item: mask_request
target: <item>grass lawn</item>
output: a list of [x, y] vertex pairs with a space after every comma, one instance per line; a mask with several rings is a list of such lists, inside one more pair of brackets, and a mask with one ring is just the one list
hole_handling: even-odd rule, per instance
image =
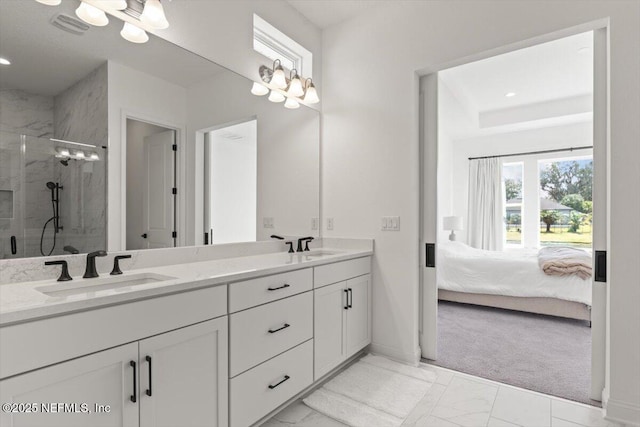
[[[584, 225], [580, 227], [579, 232], [573, 233], [568, 231], [568, 226], [559, 226], [555, 228], [552, 227], [552, 231], [548, 233], [546, 231], [546, 226], [541, 226], [540, 233], [540, 241], [543, 246], [552, 245], [564, 245], [584, 247], [591, 247], [592, 239], [592, 229], [591, 225]], [[513, 228], [506, 232], [506, 240], [510, 243], [521, 243], [521, 233], [514, 228]]]

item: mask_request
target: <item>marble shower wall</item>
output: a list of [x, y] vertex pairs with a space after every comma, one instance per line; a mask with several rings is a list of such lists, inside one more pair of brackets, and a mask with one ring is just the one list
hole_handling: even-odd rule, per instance
[[58, 161], [54, 163], [54, 173], [58, 181], [64, 188], [60, 193], [60, 211], [61, 223], [64, 228], [60, 235], [62, 242], [60, 249], [65, 245], [71, 245], [83, 253], [106, 248], [106, 150], [101, 147], [108, 145], [107, 62], [55, 98], [54, 107], [54, 138], [96, 145], [98, 148], [86, 148], [70, 145], [66, 147], [72, 150], [83, 149], [88, 156], [92, 151], [100, 156], [100, 161], [69, 160], [67, 167]]
[[41, 137], [46, 138], [53, 137], [54, 131], [54, 97], [27, 93], [21, 90], [13, 89], [0, 89], [0, 131], [9, 132], [20, 135], [22, 134], [37, 137]]

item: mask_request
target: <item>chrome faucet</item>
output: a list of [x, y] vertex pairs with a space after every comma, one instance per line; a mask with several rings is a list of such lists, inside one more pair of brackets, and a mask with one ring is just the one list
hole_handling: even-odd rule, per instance
[[95, 258], [98, 257], [103, 257], [107, 255], [107, 252], [103, 250], [98, 250], [100, 251], [95, 251], [87, 254], [86, 263], [86, 268], [84, 273], [83, 278], [94, 278], [99, 276], [99, 275], [96, 269]]

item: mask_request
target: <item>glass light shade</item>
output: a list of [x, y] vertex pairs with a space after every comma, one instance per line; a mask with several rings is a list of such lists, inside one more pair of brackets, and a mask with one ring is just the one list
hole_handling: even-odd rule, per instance
[[287, 86], [287, 84], [284, 70], [281, 65], [278, 65], [274, 71], [272, 78], [270, 82], [273, 86], [279, 89], [285, 89]]
[[50, 6], [56, 6], [60, 4], [61, 4], [61, 0], [36, 0], [37, 2]]
[[91, 153], [88, 159], [89, 160], [93, 161], [97, 161], [100, 160], [99, 155], [96, 153]]
[[82, 151], [79, 150], [75, 152], [73, 157], [77, 158], [78, 159], [84, 159], [85, 157], [85, 153]]
[[254, 81], [251, 91], [251, 93], [257, 96], [261, 96], [265, 95], [269, 93], [269, 89], [265, 86], [259, 83], [255, 82]]
[[143, 11], [139, 19], [145, 24], [155, 29], [165, 29], [169, 27], [169, 24], [164, 13], [163, 7], [159, 0], [146, 0]]
[[85, 2], [81, 2], [80, 6], [75, 11], [76, 15], [85, 22], [92, 25], [97, 26], [106, 26], [109, 21], [104, 11], [101, 10]]
[[295, 75], [291, 81], [290, 82], [288, 93], [289, 96], [299, 97], [305, 94], [302, 85], [302, 83], [298, 75]]
[[291, 98], [287, 98], [286, 103], [285, 101], [284, 107], [290, 109], [294, 109], [299, 108], [300, 105], [295, 99]]
[[0, 65], [10, 65], [11, 63], [8, 59], [1, 57], [0, 58]]
[[70, 153], [68, 149], [67, 148], [59, 147], [57, 148], [56, 149], [56, 157], [69, 157], [70, 155]]
[[103, 4], [108, 7], [117, 10], [123, 10], [127, 8], [127, 4], [126, 0], [98, 0], [100, 4]]
[[282, 102], [285, 100], [285, 96], [279, 92], [272, 90], [268, 98], [269, 101], [277, 103]]
[[128, 41], [134, 43], [144, 43], [148, 41], [149, 37], [145, 31], [128, 22], [125, 22], [123, 28], [120, 33], [121, 36]]
[[312, 82], [310, 83], [306, 90], [306, 93], [303, 99], [306, 103], [311, 104], [315, 104], [319, 102], [319, 97], [318, 97], [316, 89]]

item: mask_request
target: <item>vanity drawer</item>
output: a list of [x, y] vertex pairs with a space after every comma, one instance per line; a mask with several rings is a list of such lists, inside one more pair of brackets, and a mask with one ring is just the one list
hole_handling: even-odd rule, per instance
[[302, 294], [233, 314], [229, 317], [230, 357], [230, 376], [233, 377], [268, 359], [281, 353], [313, 337], [313, 292], [306, 292]]
[[371, 256], [359, 258], [320, 266], [314, 268], [314, 288], [317, 288], [335, 283], [370, 273], [371, 269]]
[[249, 426], [291, 398], [311, 384], [313, 380], [313, 340], [310, 340], [248, 371], [237, 377], [230, 380], [230, 426], [235, 427], [245, 427]]
[[312, 289], [313, 273], [311, 268], [307, 268], [269, 276], [229, 284], [229, 309], [230, 313], [235, 312], [290, 296]]

